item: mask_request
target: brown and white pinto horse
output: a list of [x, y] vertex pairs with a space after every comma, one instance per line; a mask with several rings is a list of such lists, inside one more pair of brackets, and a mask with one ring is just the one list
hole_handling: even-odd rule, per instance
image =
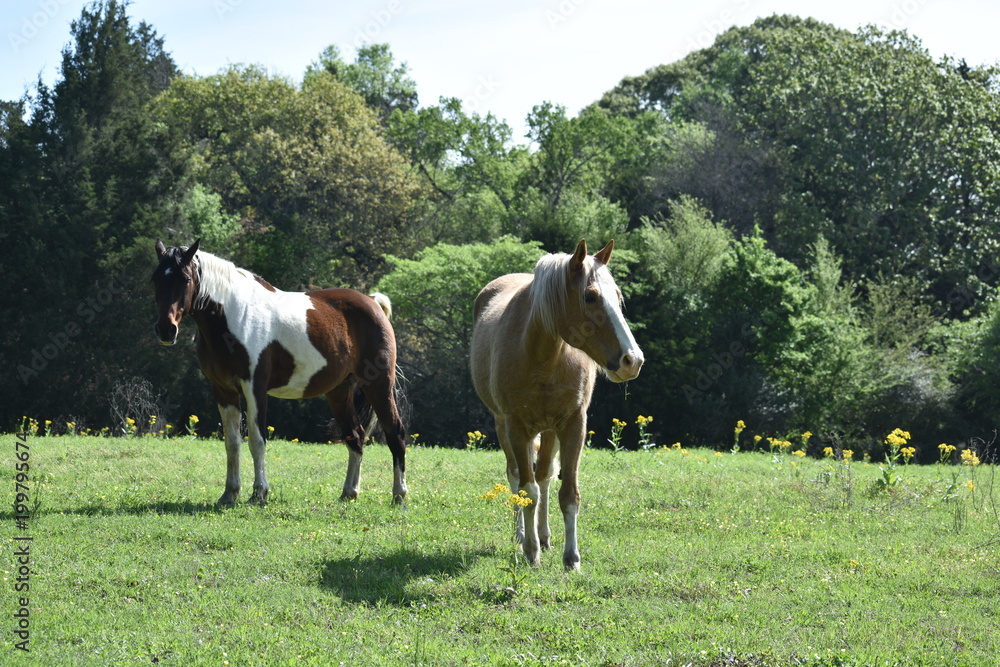
[[567, 570], [579, 570], [580, 557], [577, 542], [577, 517], [580, 505], [578, 470], [585, 439], [586, 417], [598, 368], [616, 383], [637, 378], [644, 359], [621, 312], [621, 294], [606, 266], [613, 250], [613, 241], [593, 256], [588, 256], [585, 239], [580, 241], [573, 255], [558, 254], [541, 257], [533, 274], [510, 274], [494, 280], [482, 290], [475, 301], [471, 356], [471, 374], [477, 393], [494, 416], [497, 433], [507, 461], [507, 474], [511, 489], [524, 491], [533, 502], [519, 512], [517, 535], [529, 564], [539, 564], [539, 548], [549, 548], [548, 489], [551, 480], [563, 469], [559, 498], [565, 526], [564, 565]]
[[349, 449], [349, 463], [341, 499], [354, 499], [358, 496], [365, 431], [353, 397], [359, 388], [383, 427], [394, 465], [393, 501], [400, 504], [405, 498], [405, 431], [394, 400], [396, 352], [394, 332], [388, 320], [390, 304], [384, 295], [369, 296], [350, 289], [331, 289], [300, 293], [279, 291], [262, 279], [228, 261], [198, 249], [200, 240], [190, 247], [167, 247], [158, 239], [155, 248], [160, 262], [152, 275], [158, 311], [156, 331], [162, 345], [174, 345], [182, 317], [189, 314], [198, 326], [197, 353], [204, 374], [211, 381], [223, 424], [227, 459], [226, 483], [219, 504], [234, 504], [240, 492], [241, 397], [246, 404], [249, 444], [256, 474], [250, 503], [266, 504], [269, 488], [264, 467], [267, 395], [297, 399], [325, 395]]

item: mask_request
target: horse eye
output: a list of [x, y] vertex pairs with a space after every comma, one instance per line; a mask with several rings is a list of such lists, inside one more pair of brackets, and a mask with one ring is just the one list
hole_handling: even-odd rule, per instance
[[598, 290], [594, 289], [587, 289], [585, 292], [585, 303], [592, 304], [597, 302], [599, 298], [599, 294]]

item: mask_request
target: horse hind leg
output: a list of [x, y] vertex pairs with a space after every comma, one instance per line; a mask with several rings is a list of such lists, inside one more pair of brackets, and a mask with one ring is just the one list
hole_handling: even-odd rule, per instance
[[394, 395], [394, 378], [388, 374], [395, 371], [389, 370], [384, 377], [361, 385], [362, 391], [375, 413], [382, 428], [393, 459], [393, 471], [394, 477], [392, 493], [394, 504], [403, 504], [408, 493], [405, 477], [405, 427], [399, 414]]
[[361, 469], [364, 441], [364, 430], [360, 422], [354, 402], [354, 395], [355, 383], [347, 380], [326, 395], [334, 418], [341, 430], [343, 439], [348, 449], [349, 455], [346, 476], [340, 500], [344, 501], [357, 499], [360, 491]]

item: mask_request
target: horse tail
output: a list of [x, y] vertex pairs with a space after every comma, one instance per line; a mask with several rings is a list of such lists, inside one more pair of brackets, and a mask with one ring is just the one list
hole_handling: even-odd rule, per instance
[[378, 292], [373, 292], [370, 296], [380, 307], [388, 319], [391, 319], [392, 311], [392, 305], [389, 297], [382, 293]]
[[[377, 415], [362, 391], [358, 387], [355, 391], [354, 401], [356, 410], [361, 422], [364, 426], [364, 440], [374, 437], [379, 428]], [[394, 385], [394, 398], [401, 416], [405, 420], [404, 412], [408, 412], [405, 394], [401, 386], [405, 380], [398, 363], [396, 369], [396, 381]], [[375, 292], [369, 295], [376, 303], [384, 313], [387, 319], [391, 319], [392, 313], [392, 304], [388, 296], [379, 292]]]

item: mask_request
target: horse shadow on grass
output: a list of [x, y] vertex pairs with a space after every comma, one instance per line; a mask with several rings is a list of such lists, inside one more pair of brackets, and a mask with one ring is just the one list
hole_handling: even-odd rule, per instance
[[[51, 508], [43, 506], [31, 508], [26, 517], [30, 521], [49, 515], [64, 514], [91, 516], [145, 515], [149, 514], [172, 515], [220, 514], [233, 508], [223, 506], [210, 502], [183, 501], [159, 501], [129, 505], [112, 505], [91, 503], [70, 508]], [[0, 523], [11, 521], [16, 517], [21, 518], [26, 516], [8, 511], [0, 511]]]
[[338, 595], [345, 601], [370, 605], [387, 604], [397, 606], [407, 606], [413, 603], [428, 602], [437, 599], [436, 589], [441, 581], [460, 575], [468, 570], [485, 552], [456, 551], [445, 553], [423, 553], [407, 548], [402, 548], [394, 552], [368, 557], [337, 558], [320, 561], [319, 586]]

